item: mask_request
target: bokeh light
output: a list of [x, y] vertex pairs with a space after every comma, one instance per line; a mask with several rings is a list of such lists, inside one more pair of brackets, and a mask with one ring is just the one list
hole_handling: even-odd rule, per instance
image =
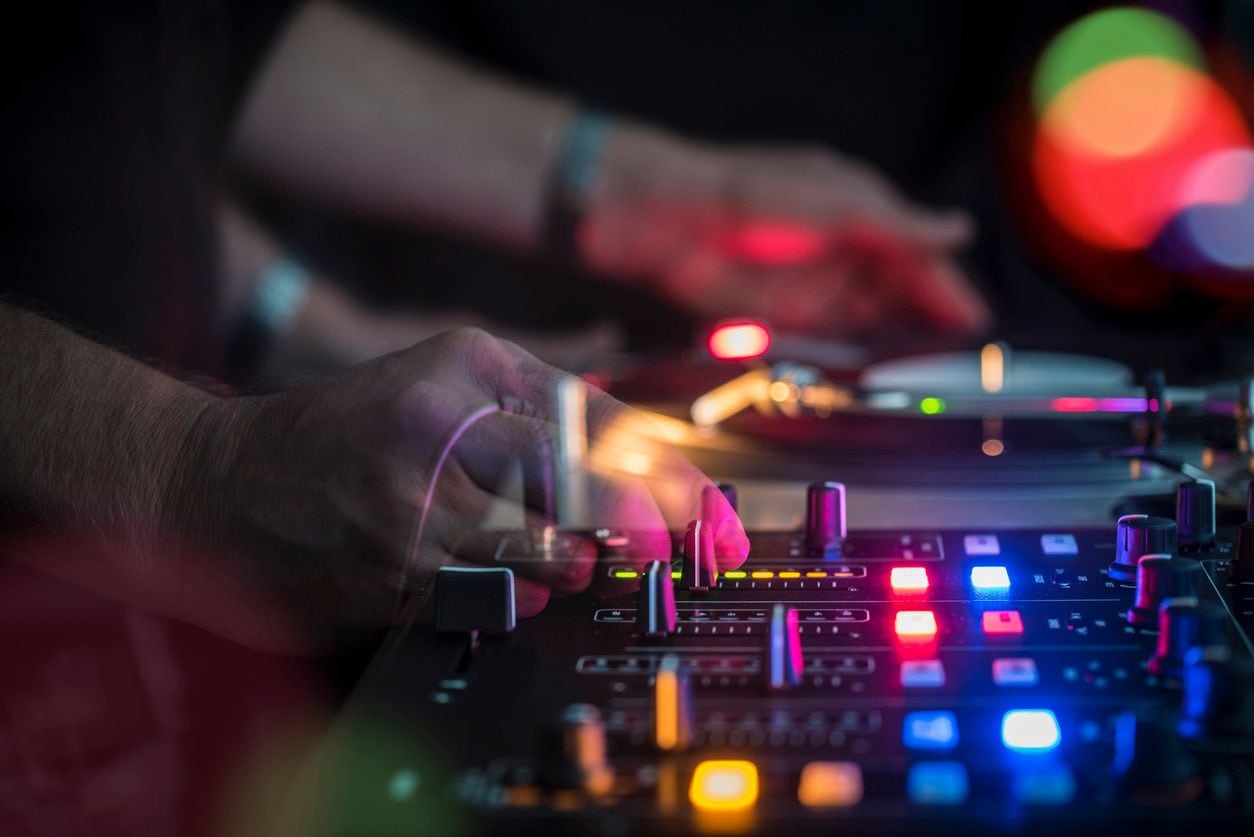
[[1247, 242], [1254, 205], [1250, 198], [1254, 169], [1249, 130], [1230, 94], [1206, 72], [1200, 48], [1181, 26], [1160, 13], [1134, 8], [1113, 8], [1086, 16], [1063, 31], [1044, 51], [1033, 78], [1033, 99], [1039, 122], [1032, 154], [1033, 175], [1042, 201], [1059, 224], [1080, 243], [1107, 251], [1128, 252], [1147, 250], [1169, 229], [1174, 239], [1183, 237], [1187, 255], [1174, 263], [1242, 270], [1254, 265], [1254, 246]]

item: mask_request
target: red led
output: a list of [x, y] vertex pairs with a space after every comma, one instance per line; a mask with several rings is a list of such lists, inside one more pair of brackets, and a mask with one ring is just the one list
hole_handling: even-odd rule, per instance
[[931, 642], [936, 637], [938, 630], [935, 614], [929, 610], [921, 611], [900, 611], [896, 613], [894, 627], [897, 638], [901, 642], [914, 644]]
[[708, 340], [708, 349], [713, 357], [720, 360], [746, 360], [762, 356], [769, 348], [772, 339], [767, 329], [759, 322], [741, 322], [719, 324], [711, 333]]
[[919, 566], [911, 566], [909, 567], [893, 567], [890, 573], [890, 585], [895, 593], [919, 593], [927, 590], [929, 586], [929, 580], [926, 568]]
[[985, 611], [982, 616], [982, 625], [984, 633], [990, 635], [1003, 635], [1022, 634], [1024, 630], [1022, 619], [1019, 611]]

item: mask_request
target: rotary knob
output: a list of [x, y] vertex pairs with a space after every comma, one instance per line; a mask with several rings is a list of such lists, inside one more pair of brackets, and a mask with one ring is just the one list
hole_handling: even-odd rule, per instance
[[842, 483], [829, 481], [811, 483], [807, 488], [805, 534], [805, 546], [812, 555], [825, 555], [829, 553], [838, 553], [841, 543], [846, 535], [846, 489]]
[[1127, 611], [1127, 621], [1136, 627], [1149, 628], [1158, 626], [1158, 608], [1165, 599], [1196, 596], [1203, 577], [1203, 569], [1200, 563], [1192, 559], [1176, 557], [1164, 554], [1142, 556], [1138, 564], [1136, 578], [1136, 595], [1134, 605]]
[[1233, 650], [1223, 644], [1192, 649], [1186, 654], [1183, 677], [1183, 699], [1179, 729], [1181, 736], [1194, 741], [1210, 741], [1228, 749], [1249, 752], [1254, 748], [1254, 662], [1244, 648]]
[[1199, 763], [1187, 750], [1177, 730], [1174, 715], [1162, 710], [1146, 709], [1138, 712], [1129, 711], [1118, 717], [1115, 724], [1115, 755], [1112, 770], [1123, 792], [1135, 803], [1163, 805], [1184, 804], [1197, 798], [1203, 789]]
[[1233, 554], [1229, 564], [1229, 572], [1234, 580], [1244, 582], [1254, 581], [1254, 521], [1247, 521], [1237, 527]]
[[1216, 533], [1216, 511], [1215, 484], [1207, 479], [1181, 483], [1176, 488], [1176, 520], [1180, 545], [1184, 547], [1199, 549], [1209, 546], [1214, 542]]
[[557, 721], [544, 729], [541, 735], [541, 750], [539, 770], [541, 782], [549, 788], [581, 790], [591, 796], [604, 796], [612, 788], [614, 776], [607, 757], [605, 726], [600, 711], [592, 704], [576, 703], [566, 707]]
[[1151, 554], [1174, 554], [1177, 546], [1177, 525], [1168, 518], [1154, 517], [1142, 514], [1120, 516], [1117, 524], [1115, 560], [1109, 565], [1108, 574], [1115, 581], [1130, 581], [1135, 580], [1139, 558]]
[[1179, 680], [1183, 674], [1186, 655], [1195, 648], [1222, 644], [1226, 641], [1227, 615], [1223, 607], [1213, 602], [1200, 603], [1195, 597], [1165, 599], [1158, 608], [1159, 632], [1155, 653], [1148, 663], [1149, 670], [1156, 675]]

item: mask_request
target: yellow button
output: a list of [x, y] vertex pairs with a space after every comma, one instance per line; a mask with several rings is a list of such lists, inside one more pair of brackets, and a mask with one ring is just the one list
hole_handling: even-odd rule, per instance
[[755, 579], [770, 579], [774, 577], [774, 573], [770, 571], [753, 571], [750, 576]]
[[821, 571], [809, 571], [806, 573], [806, 577], [811, 578], [826, 578], [828, 573]]
[[781, 571], [778, 576], [782, 579], [794, 579], [800, 577], [800, 572], [794, 571]]
[[692, 778], [688, 798], [699, 811], [726, 812], [745, 810], [755, 805], [759, 791], [759, 780], [757, 768], [752, 762], [741, 760], [707, 760], [698, 764]]
[[810, 762], [803, 768], [798, 789], [798, 799], [805, 807], [816, 808], [849, 807], [856, 804], [861, 800], [863, 792], [862, 774], [859, 766], [852, 762]]

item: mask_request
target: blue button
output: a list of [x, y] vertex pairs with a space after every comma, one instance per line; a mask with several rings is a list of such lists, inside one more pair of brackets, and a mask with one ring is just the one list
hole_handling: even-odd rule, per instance
[[903, 687], [939, 687], [945, 685], [945, 671], [941, 660], [914, 660], [901, 662], [900, 680]]
[[1065, 764], [1053, 764], [1042, 768], [1023, 771], [1015, 774], [1013, 784], [1015, 797], [1024, 804], [1041, 805], [1064, 805], [1070, 803], [1075, 796], [1076, 788], [1075, 781], [1071, 771]]
[[1002, 726], [1002, 739], [1005, 746], [1010, 750], [1027, 753], [1041, 753], [1057, 748], [1061, 738], [1059, 724], [1053, 711], [1042, 709], [1021, 709], [1006, 712], [1003, 717]]
[[1033, 686], [1039, 682], [1039, 676], [1036, 664], [1032, 658], [995, 658], [992, 664], [992, 675], [994, 683], [999, 686]]
[[972, 568], [970, 576], [972, 586], [977, 590], [1007, 590], [1010, 586], [1010, 581], [1006, 567], [1002, 566], [977, 566]]
[[964, 551], [967, 556], [994, 556], [1000, 554], [1000, 546], [998, 536], [990, 534], [975, 534], [964, 536]]
[[949, 711], [914, 711], [906, 713], [903, 724], [903, 742], [906, 747], [913, 749], [936, 750], [952, 750], [958, 742], [958, 729], [955, 715]]
[[1073, 534], [1043, 534], [1040, 539], [1043, 554], [1049, 556], [1073, 556], [1078, 554], [1078, 544], [1076, 538]]
[[965, 766], [959, 762], [937, 761], [935, 762], [919, 762], [910, 766], [907, 775], [907, 795], [911, 802], [922, 805], [957, 805], [964, 802], [969, 792], [969, 781]]

